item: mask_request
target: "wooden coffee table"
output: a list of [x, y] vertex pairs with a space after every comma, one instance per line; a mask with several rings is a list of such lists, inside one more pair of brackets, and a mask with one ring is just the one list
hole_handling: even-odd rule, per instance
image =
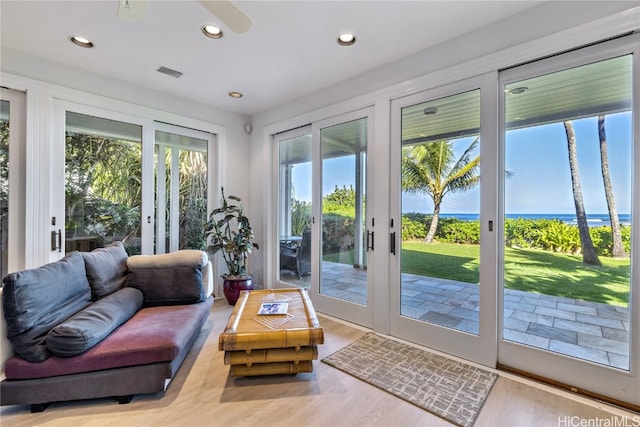
[[[235, 376], [247, 376], [281, 374], [294, 374], [313, 371], [313, 360], [317, 359], [317, 346], [324, 343], [324, 336], [306, 289], [289, 289], [242, 291], [225, 329], [219, 336], [219, 351], [225, 351], [224, 363], [231, 366], [231, 374]], [[262, 303], [288, 302], [287, 314], [263, 315], [258, 314]]]

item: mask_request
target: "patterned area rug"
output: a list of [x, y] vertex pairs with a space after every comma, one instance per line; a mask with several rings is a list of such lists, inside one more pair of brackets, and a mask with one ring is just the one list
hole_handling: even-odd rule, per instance
[[394, 395], [459, 426], [472, 426], [476, 419], [497, 377], [494, 373], [380, 336], [373, 333], [368, 333], [357, 341], [323, 359], [323, 362]]

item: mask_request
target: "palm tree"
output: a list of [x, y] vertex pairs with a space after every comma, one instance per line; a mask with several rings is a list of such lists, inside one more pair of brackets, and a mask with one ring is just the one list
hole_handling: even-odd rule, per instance
[[589, 229], [584, 208], [578, 164], [577, 158], [576, 141], [573, 125], [571, 121], [564, 121], [564, 125], [566, 133], [568, 146], [569, 161], [571, 176], [574, 202], [575, 206], [583, 259], [583, 263], [587, 264], [600, 266], [602, 265], [598, 257], [589, 233]]
[[434, 207], [432, 221], [424, 241], [429, 244], [433, 239], [438, 226], [441, 203], [448, 193], [464, 192], [478, 185], [479, 181], [479, 165], [480, 159], [479, 155], [472, 157], [479, 140], [477, 136], [464, 151], [460, 157], [456, 159], [451, 142], [446, 140], [422, 144], [411, 147], [403, 148], [402, 165], [402, 189], [409, 193], [425, 193], [432, 199]]
[[600, 146], [601, 162], [601, 167], [610, 221], [612, 237], [612, 257], [617, 258], [622, 258], [627, 256], [622, 242], [621, 230], [614, 198], [610, 177], [607, 150], [607, 144], [605, 128], [605, 116], [601, 114], [598, 118], [598, 130]]

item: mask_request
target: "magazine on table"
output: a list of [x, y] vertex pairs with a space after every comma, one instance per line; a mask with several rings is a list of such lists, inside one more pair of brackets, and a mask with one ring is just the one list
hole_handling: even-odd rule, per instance
[[268, 302], [266, 303], [262, 303], [259, 310], [258, 315], [271, 315], [286, 314], [288, 309], [288, 302]]

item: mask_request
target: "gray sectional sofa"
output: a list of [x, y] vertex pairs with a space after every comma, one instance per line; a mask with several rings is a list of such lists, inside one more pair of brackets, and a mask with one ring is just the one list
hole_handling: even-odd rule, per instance
[[2, 371], [0, 386], [0, 405], [31, 405], [32, 412], [43, 411], [50, 402], [109, 397], [115, 397], [122, 403], [128, 403], [135, 394], [161, 392], [165, 390], [199, 335], [213, 305], [211, 265], [205, 252], [190, 250], [177, 251], [169, 254], [128, 256], [120, 242], [87, 253], [72, 252], [60, 260], [38, 268], [12, 273], [4, 278], [0, 295], [2, 299], [2, 312], [0, 316], [0, 360]]

